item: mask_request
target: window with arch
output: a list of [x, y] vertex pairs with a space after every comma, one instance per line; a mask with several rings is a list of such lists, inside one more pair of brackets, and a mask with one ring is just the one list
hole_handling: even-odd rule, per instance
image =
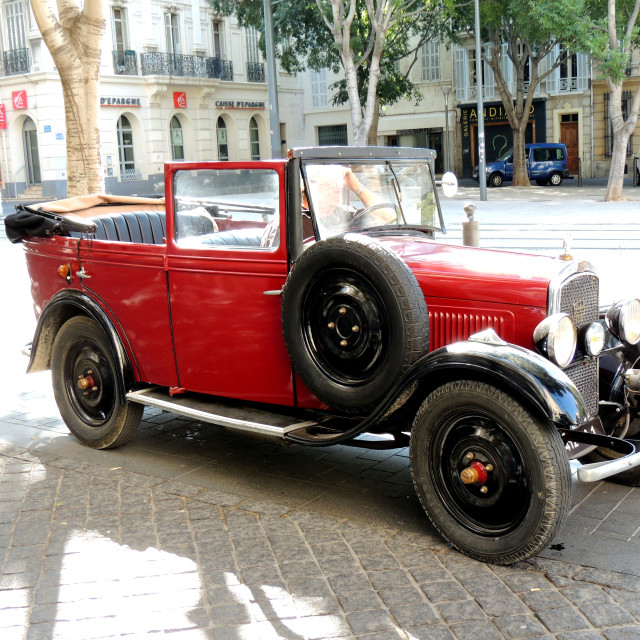
[[133, 130], [129, 120], [124, 114], [118, 119], [117, 126], [118, 148], [121, 180], [132, 180], [136, 178], [135, 162], [134, 157]]
[[252, 117], [249, 124], [250, 140], [251, 160], [260, 160], [259, 128], [256, 119]]
[[229, 161], [228, 147], [227, 134], [227, 130], [226, 125], [222, 117], [219, 117], [217, 121], [217, 137], [218, 159], [220, 161]]
[[173, 160], [184, 160], [184, 150], [183, 131], [178, 117], [174, 115], [171, 119], [170, 124], [171, 153]]

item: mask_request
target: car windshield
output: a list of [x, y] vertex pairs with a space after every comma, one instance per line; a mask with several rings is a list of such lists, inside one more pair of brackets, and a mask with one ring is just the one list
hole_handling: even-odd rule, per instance
[[405, 228], [443, 231], [442, 219], [431, 170], [427, 161], [394, 159], [340, 164], [330, 162], [308, 161], [303, 164], [303, 173], [305, 188], [302, 198], [303, 208], [309, 208], [314, 218], [321, 238], [326, 238], [355, 229]]
[[501, 162], [511, 161], [512, 156], [513, 152], [513, 149], [509, 149], [500, 156], [498, 158], [496, 161]]

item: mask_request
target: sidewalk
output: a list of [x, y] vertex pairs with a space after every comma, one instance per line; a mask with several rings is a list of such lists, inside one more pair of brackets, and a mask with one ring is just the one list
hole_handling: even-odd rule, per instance
[[[571, 516], [551, 547], [534, 560], [511, 567], [490, 566], [472, 560], [451, 549], [432, 529], [413, 491], [406, 448], [382, 451], [337, 446], [326, 449], [287, 448], [229, 434], [218, 428], [148, 409], [134, 442], [112, 451], [96, 451], [78, 445], [61, 421], [54, 402], [49, 372], [25, 376], [26, 361], [18, 349], [32, 337], [34, 323], [29, 298], [29, 282], [20, 248], [0, 238], [0, 268], [6, 275], [3, 285], [4, 313], [0, 315], [0, 566], [0, 630], [2, 640], [27, 639], [158, 638], [232, 640], [310, 639], [381, 640], [491, 640], [533, 638], [564, 640], [640, 639], [640, 491], [606, 482], [574, 487]], [[498, 220], [508, 211], [523, 211], [507, 187], [498, 190], [505, 200], [489, 200]], [[551, 201], [578, 218], [580, 206], [559, 197]], [[589, 197], [597, 199], [597, 184]]]

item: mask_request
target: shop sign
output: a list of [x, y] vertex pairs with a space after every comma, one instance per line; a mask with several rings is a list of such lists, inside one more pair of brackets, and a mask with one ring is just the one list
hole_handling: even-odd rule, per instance
[[214, 102], [216, 107], [222, 109], [266, 109], [266, 101], [250, 101], [228, 100], [218, 100]]
[[137, 97], [100, 97], [100, 106], [116, 106], [141, 107], [141, 98]]
[[174, 104], [174, 108], [187, 108], [187, 99], [186, 92], [174, 92], [173, 94]]
[[5, 106], [3, 103], [1, 106], [0, 104], [0, 129], [6, 129], [7, 127], [6, 113]]
[[27, 91], [25, 90], [12, 91], [12, 100], [13, 108], [17, 110], [28, 109], [27, 96]]

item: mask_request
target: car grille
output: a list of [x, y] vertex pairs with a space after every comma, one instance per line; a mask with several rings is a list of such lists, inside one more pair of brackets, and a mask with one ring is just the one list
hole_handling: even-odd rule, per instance
[[[579, 333], [581, 328], [599, 319], [599, 279], [595, 274], [588, 272], [573, 275], [561, 283], [550, 304], [550, 313], [565, 312], [574, 319]], [[577, 361], [568, 367], [565, 372], [578, 388], [582, 395], [590, 415], [596, 415], [598, 411], [598, 366], [597, 361], [582, 360], [584, 355], [580, 350], [580, 344], [576, 356]]]

